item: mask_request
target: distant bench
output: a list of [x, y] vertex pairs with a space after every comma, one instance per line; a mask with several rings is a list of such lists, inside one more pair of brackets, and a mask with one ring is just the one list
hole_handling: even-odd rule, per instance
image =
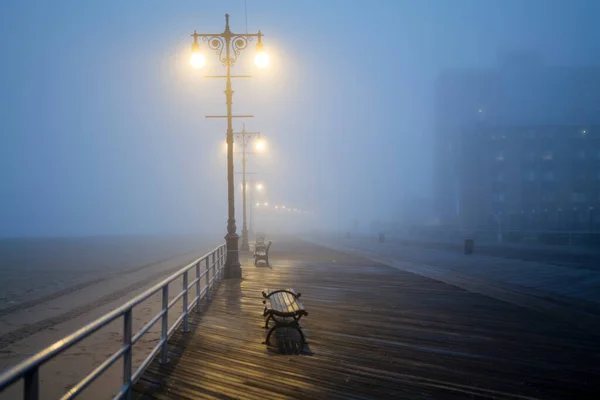
[[258, 263], [258, 262], [262, 260], [266, 262], [267, 265], [269, 265], [269, 251], [272, 243], [270, 240], [266, 245], [263, 241], [263, 243], [257, 242], [255, 246], [254, 257], [254, 263], [255, 267]]
[[265, 289], [262, 293], [264, 300], [265, 308], [263, 313], [266, 318], [265, 325], [265, 329], [267, 328], [270, 320], [275, 321], [275, 325], [269, 331], [266, 338], [266, 342], [268, 345], [270, 337], [275, 330], [280, 327], [288, 327], [295, 328], [300, 334], [302, 346], [306, 342], [304, 335], [298, 322], [302, 316], [307, 316], [308, 314], [299, 299], [301, 294], [296, 292], [292, 287], [287, 289], [279, 289], [275, 290]]

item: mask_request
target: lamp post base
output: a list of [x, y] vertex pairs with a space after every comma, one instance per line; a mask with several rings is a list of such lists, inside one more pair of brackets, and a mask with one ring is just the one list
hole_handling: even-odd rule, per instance
[[227, 255], [225, 264], [224, 269], [224, 279], [240, 279], [242, 275], [241, 265], [239, 261], [239, 255], [238, 246], [239, 236], [234, 233], [232, 234], [228, 234], [225, 236], [227, 247]]

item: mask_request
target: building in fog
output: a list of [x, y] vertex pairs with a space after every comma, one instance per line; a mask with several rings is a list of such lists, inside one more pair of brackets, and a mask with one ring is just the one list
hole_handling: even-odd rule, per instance
[[536, 54], [524, 53], [507, 56], [496, 68], [451, 70], [441, 73], [436, 83], [436, 98], [434, 210], [442, 225], [463, 229], [515, 229], [562, 229], [585, 230], [598, 226], [600, 219], [600, 67], [557, 67], [544, 65]]

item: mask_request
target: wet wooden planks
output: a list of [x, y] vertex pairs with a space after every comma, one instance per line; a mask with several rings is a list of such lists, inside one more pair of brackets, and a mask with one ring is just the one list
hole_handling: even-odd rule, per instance
[[[442, 283], [305, 243], [278, 243], [278, 252], [272, 256], [272, 267], [255, 267], [246, 261], [243, 281], [226, 280], [203, 313], [192, 325], [193, 333], [177, 334], [170, 342], [170, 363], [164, 366], [154, 362], [135, 387], [135, 397], [159, 399], [188, 398], [319, 398], [336, 399], [401, 398], [463, 398], [470, 396], [485, 398], [585, 398], [599, 393], [595, 377], [600, 376], [599, 337], [597, 332], [586, 332], [547, 316], [523, 309]], [[262, 292], [265, 287], [274, 288], [293, 287], [302, 294], [302, 301], [311, 314], [300, 322], [308, 341], [301, 354], [286, 354], [268, 349], [265, 343]]]

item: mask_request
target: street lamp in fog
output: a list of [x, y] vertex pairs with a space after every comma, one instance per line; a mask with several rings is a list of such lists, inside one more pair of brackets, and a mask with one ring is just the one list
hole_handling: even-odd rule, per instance
[[246, 203], [248, 185], [247, 183], [246, 174], [247, 156], [254, 153], [248, 151], [249, 142], [255, 139], [259, 141], [262, 141], [260, 132], [247, 132], [244, 124], [241, 132], [235, 132], [234, 135], [240, 138], [241, 144], [241, 152], [239, 152], [242, 156], [242, 192], [243, 214], [242, 236], [242, 240], [240, 248], [243, 251], [249, 251], [248, 225], [247, 224], [247, 201]]
[[[227, 233], [225, 237], [227, 245], [227, 255], [225, 263], [225, 278], [241, 278], [241, 266], [239, 260], [238, 243], [239, 237], [236, 232], [235, 213], [235, 202], [233, 152], [232, 103], [233, 91], [231, 85], [231, 68], [235, 63], [241, 51], [247, 48], [252, 39], [257, 38], [255, 64], [262, 69], [269, 64], [269, 56], [265, 53], [260, 30], [257, 34], [238, 34], [231, 31], [229, 25], [229, 15], [225, 14], [225, 29], [223, 33], [203, 34], [193, 33], [192, 53], [190, 59], [191, 65], [196, 68], [201, 68], [207, 63], [198, 40], [200, 38], [206, 42], [209, 49], [215, 51], [221, 64], [226, 67], [226, 76], [211, 76], [215, 78], [226, 78], [226, 84], [225, 94], [226, 98], [227, 112], [226, 116], [207, 116], [207, 118], [227, 118], [227, 168], [228, 190], [228, 210]], [[234, 116], [238, 117], [251, 117], [249, 116]]]

